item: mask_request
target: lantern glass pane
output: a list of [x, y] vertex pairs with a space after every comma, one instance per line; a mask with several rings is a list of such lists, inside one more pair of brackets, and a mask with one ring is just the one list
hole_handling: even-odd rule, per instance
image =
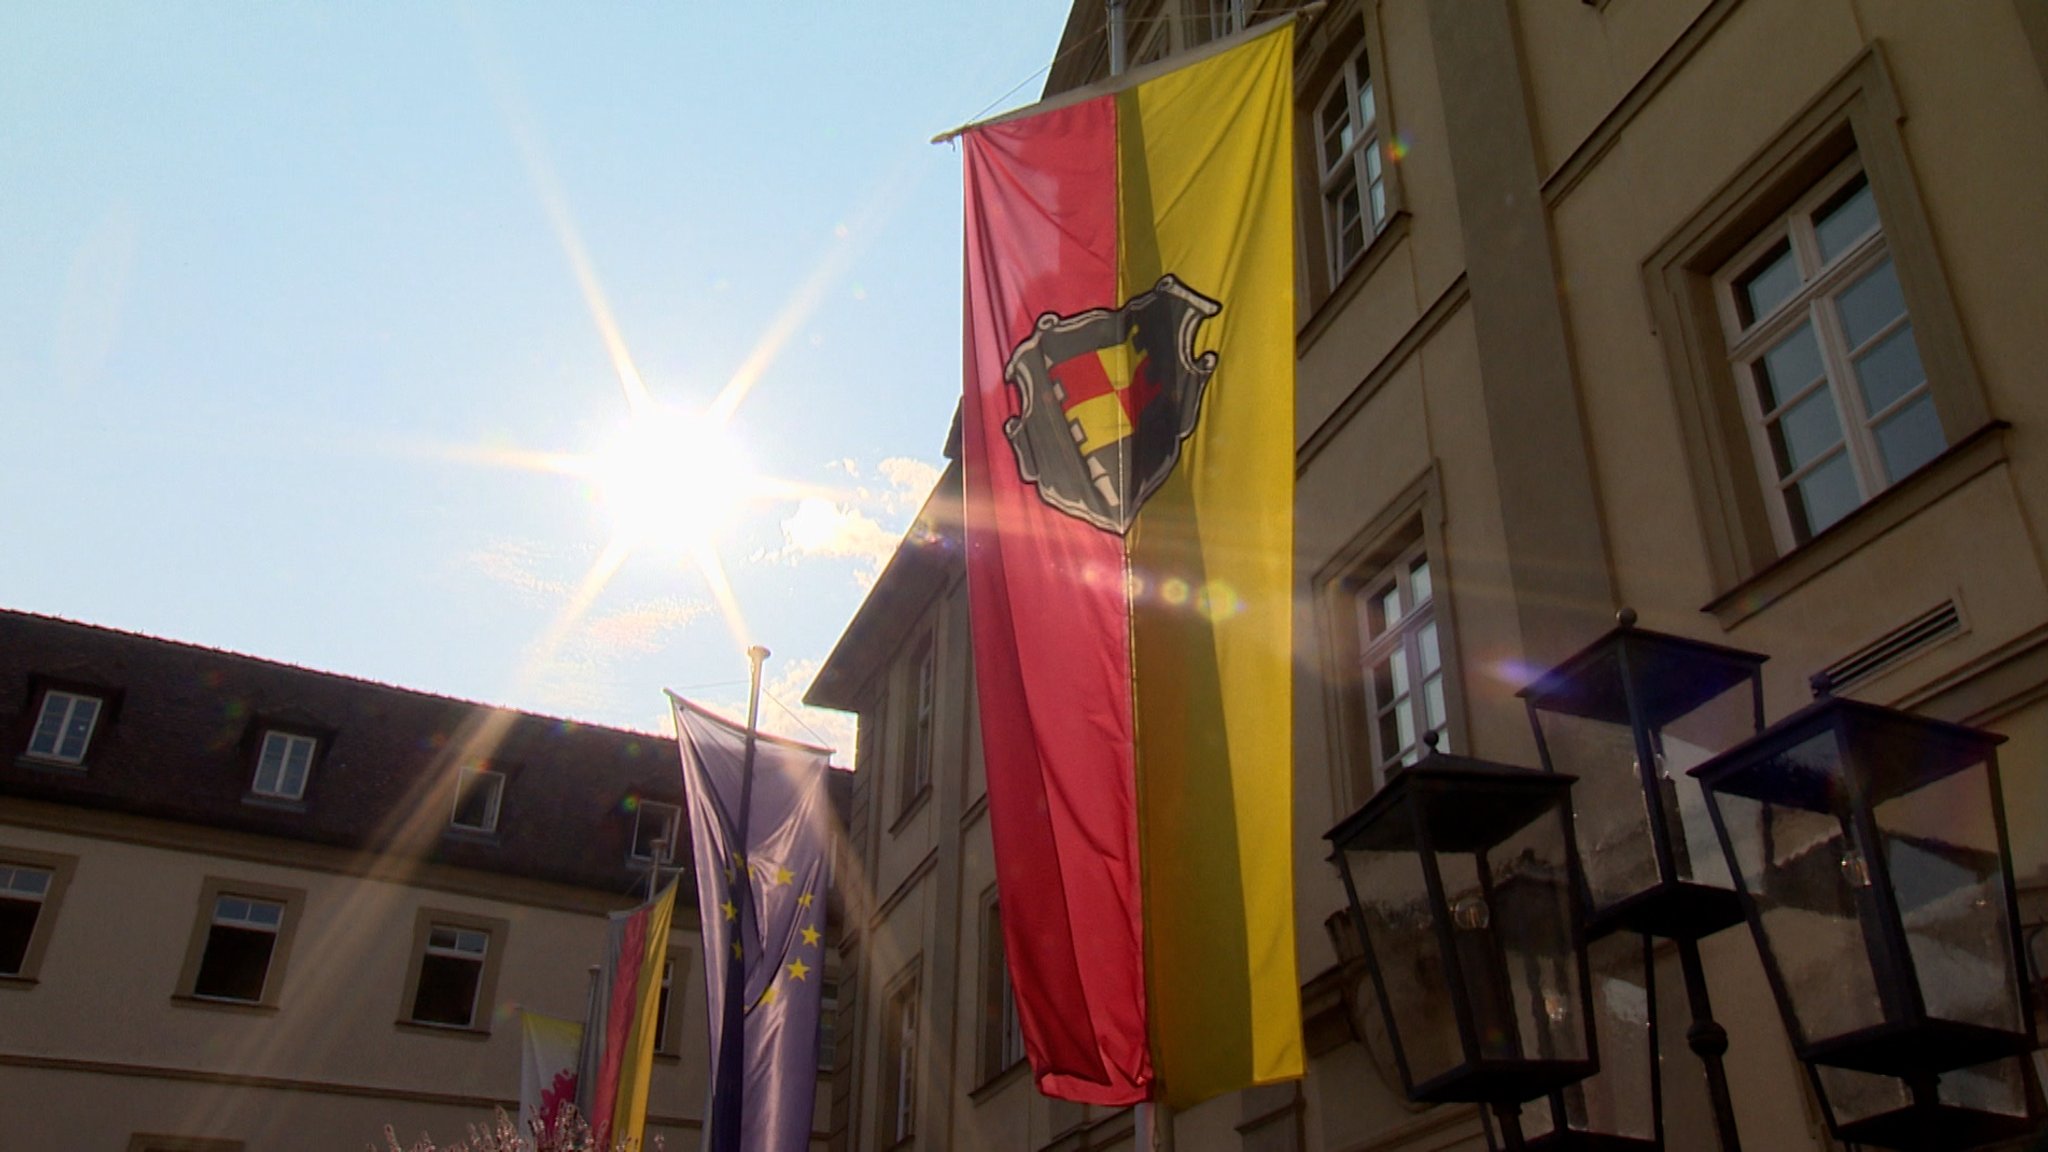
[[1630, 932], [1614, 932], [1588, 944], [1588, 961], [1592, 977], [1592, 1002], [1600, 1067], [1594, 1076], [1562, 1090], [1566, 1125], [1573, 1130], [1653, 1140], [1656, 1126], [1652, 1107], [1656, 1066], [1644, 938]]
[[1522, 1033], [1516, 1022], [1516, 992], [1503, 951], [1503, 933], [1514, 930], [1504, 919], [1497, 901], [1488, 899], [1480, 856], [1468, 854], [1445, 854], [1438, 858], [1451, 925], [1458, 986], [1456, 994], [1469, 1009], [1476, 1047], [1475, 1057], [1482, 1060], [1513, 1060], [1535, 1055], [1521, 1048]]
[[[1573, 1061], [1588, 1059], [1583, 980], [1575, 944], [1564, 810], [1562, 804], [1522, 827], [1484, 856], [1471, 858], [1481, 867], [1489, 867], [1488, 894], [1507, 997], [1506, 1006], [1512, 1034], [1506, 1041], [1508, 1053], [1524, 1059]], [[1482, 1033], [1482, 1049], [1487, 1056], [1495, 1055]], [[1448, 863], [1445, 875], [1447, 896], [1452, 888]], [[1459, 921], [1453, 903], [1453, 923]]]
[[[2009, 1118], [2025, 1117], [2028, 1113], [2027, 1072], [2024, 1058], [2015, 1057], [1940, 1073], [1935, 1096], [1940, 1105]], [[1891, 1113], [1909, 1110], [1915, 1106], [1908, 1084], [1899, 1078], [1824, 1065], [1813, 1066], [1837, 1127], [1845, 1127]]]
[[1677, 879], [1724, 889], [1732, 889], [1733, 880], [1715, 834], [1702, 787], [1688, 771], [1753, 734], [1755, 724], [1750, 682], [1744, 681], [1651, 733], [1657, 754], [1658, 784], [1671, 840]]
[[2007, 916], [2007, 898], [1992, 805], [1992, 786], [1986, 764], [1980, 762], [1908, 792], [1886, 798], [1873, 808], [1892, 886], [1927, 1013], [1931, 1017], [2011, 1031], [2024, 1031], [2021, 992]]
[[1347, 864], [1359, 901], [1364, 928], [1392, 1018], [1390, 1025], [1404, 1056], [1412, 1083], [1420, 1085], [1465, 1063], [1455, 1015], [1446, 992], [1444, 966], [1420, 857], [1415, 851], [1346, 850]]
[[[1668, 880], [1726, 889], [1734, 885], [1717, 842], [1701, 786], [1686, 771], [1748, 736], [1755, 725], [1747, 680], [1647, 734], [1657, 759], [1650, 783], [1643, 781], [1633, 730], [1623, 721], [1536, 708], [1551, 769], [1579, 777], [1573, 793], [1582, 858], [1595, 916]], [[1654, 845], [1649, 803], [1659, 804], [1670, 850], [1671, 873], [1661, 876]]]
[[1845, 1126], [1912, 1106], [1912, 1096], [1905, 1082], [1897, 1078], [1824, 1065], [1814, 1065], [1814, 1069], [1837, 1126]]
[[1595, 914], [1658, 884], [1659, 875], [1649, 827], [1643, 788], [1636, 768], [1637, 752], [1632, 730], [1627, 725], [1568, 713], [1536, 710], [1551, 770], [1577, 776], [1572, 792], [1582, 862]]
[[1445, 853], [1439, 857], [1460, 979], [1471, 1011], [1481, 1060], [1586, 1060], [1583, 984], [1573, 943], [1571, 881], [1565, 848], [1565, 813], [1562, 805], [1516, 829], [1497, 845], [1478, 853]]
[[1857, 906], [1870, 899], [1871, 871], [1836, 810], [1841, 801], [1839, 749], [1831, 729], [1745, 769], [1737, 790], [1720, 791], [1717, 799], [1734, 862], [1756, 907], [1756, 924], [1775, 963], [1797, 1024], [1795, 1044], [1808, 1044], [1880, 1024], [1886, 1019]]

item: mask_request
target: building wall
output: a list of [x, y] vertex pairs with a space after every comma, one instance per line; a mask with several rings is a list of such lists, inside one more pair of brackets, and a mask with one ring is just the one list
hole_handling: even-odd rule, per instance
[[[532, 885], [524, 900], [342, 872], [319, 852], [271, 851], [270, 863], [224, 842], [211, 852], [152, 844], [150, 820], [98, 820], [7, 803], [0, 807], [0, 848], [76, 856], [78, 867], [52, 921], [40, 979], [32, 986], [0, 985], [6, 1040], [0, 1059], [0, 1124], [26, 1147], [124, 1148], [131, 1132], [236, 1139], [251, 1149], [290, 1146], [361, 1148], [392, 1122], [409, 1138], [427, 1130], [445, 1142], [501, 1105], [517, 1110], [522, 1009], [577, 1020], [586, 1014], [589, 961], [603, 955], [605, 902], [573, 889]], [[273, 958], [269, 980], [282, 980], [274, 1010], [179, 998], [181, 973], [202, 912], [201, 887], [208, 877], [305, 892], [283, 971]], [[414, 924], [421, 909], [504, 921], [493, 999], [473, 1033], [406, 1024], [405, 986], [414, 951]], [[696, 1049], [672, 1062], [655, 1079], [651, 1112], [669, 1141], [692, 1139], [704, 1081]], [[703, 1043], [701, 996], [676, 998], [672, 1026]], [[695, 976], [695, 931], [671, 940], [678, 971]], [[66, 830], [13, 823], [41, 816]]]
[[[53, 866], [59, 878], [37, 915], [27, 964], [0, 949], [0, 1147], [126, 1150], [155, 1146], [212, 1151], [379, 1146], [387, 1123], [408, 1143], [426, 1133], [445, 1146], [519, 1101], [523, 1010], [574, 1020], [586, 1018], [593, 970], [604, 958], [608, 916], [644, 898], [648, 863], [631, 855], [640, 816], [683, 802], [672, 740], [512, 713], [216, 651], [24, 614], [0, 612], [0, 865]], [[679, 1150], [698, 1143], [706, 1086], [706, 1022], [694, 890], [685, 884], [670, 939], [672, 974], [665, 1042], [655, 1057], [646, 1133]], [[284, 903], [259, 1003], [192, 995], [219, 891]], [[466, 1029], [414, 1023], [411, 991], [428, 924], [442, 917], [491, 932], [475, 1018]], [[39, 755], [31, 740], [51, 684], [105, 698], [81, 764]], [[252, 794], [250, 780], [265, 733], [281, 725], [321, 734], [308, 785], [297, 801]], [[495, 827], [489, 834], [449, 828], [456, 765], [492, 764], [506, 776]], [[820, 1148], [828, 1096], [820, 1085]]]
[[[1955, 621], [1843, 689], [1845, 695], [1989, 728], [2010, 738], [2000, 754], [2024, 918], [2048, 918], [2048, 578], [2038, 524], [2048, 487], [2041, 436], [2048, 398], [2036, 379], [2048, 334], [2038, 322], [2048, 150], [2047, 22], [2029, 3], [1944, 6], [1874, 0], [1337, 0], [1298, 29], [1297, 676], [1294, 714], [1297, 938], [1311, 1065], [1302, 1083], [1236, 1093], [1173, 1117], [1175, 1148], [1474, 1149], [1486, 1146], [1473, 1110], [1406, 1105], [1382, 1030], [1325, 924], [1344, 904], [1321, 834], [1372, 794], [1374, 748], [1363, 724], [1354, 596], [1396, 556], [1427, 556], [1448, 682], [1444, 735], [1456, 752], [1533, 765], [1537, 752], [1517, 689], [1633, 607], [1646, 627], [1764, 653], [1768, 718], [1806, 703], [1810, 678], [1947, 602]], [[1749, 241], [1852, 154], [1870, 183], [1949, 449], [1803, 544], [1776, 535], [1736, 397], [1712, 279]], [[949, 986], [950, 1052], [921, 1069], [920, 1092], [944, 1097], [950, 1128], [919, 1128], [914, 1146], [1036, 1149], [1107, 1147], [1132, 1140], [1127, 1117], [1039, 1099], [1022, 1076], [980, 1078], [978, 896], [992, 881], [973, 744], [957, 819], [877, 835], [870, 847], [897, 877], [925, 859], [935, 903], [882, 925], [893, 954], [953, 955]], [[957, 555], [930, 542], [957, 530], [945, 507], [955, 469], [821, 676], [812, 698], [861, 712], [863, 726], [899, 724], [914, 622], [961, 616]], [[1830, 1148], [1747, 934], [1738, 927], [1702, 942], [1744, 1143], [1753, 1150]], [[1331, 275], [1321, 229], [1315, 110], [1361, 44], [1369, 49], [1389, 198], [1386, 223], [1344, 275]], [[1674, 955], [1660, 958], [1668, 1147], [1715, 1146]], [[1048, 94], [1102, 78], [1101, 3], [1075, 3]], [[901, 750], [885, 741], [858, 765], [858, 786], [888, 794]], [[1135, 29], [1212, 5], [1131, 3]], [[965, 637], [947, 645], [944, 681], [967, 680]], [[871, 1124], [842, 1147], [885, 1148]]]

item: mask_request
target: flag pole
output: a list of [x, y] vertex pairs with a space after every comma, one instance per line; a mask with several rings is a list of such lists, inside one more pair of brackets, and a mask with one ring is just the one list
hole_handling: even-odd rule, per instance
[[662, 857], [668, 846], [668, 840], [657, 838], [650, 845], [650, 858], [648, 874], [647, 900], [652, 901], [655, 897], [659, 884]]
[[[599, 989], [602, 965], [588, 965], [586, 1011], [579, 1039], [576, 1068], [579, 1082], [574, 1093], [573, 1109], [580, 1113], [586, 1100], [585, 1087], [580, 1082], [586, 1075], [591, 1050], [590, 1046], [599, 1020]], [[536, 1141], [555, 1133], [535, 1133]], [[583, 1116], [584, 1123], [592, 1123], [592, 1117]], [[562, 1120], [558, 1113], [555, 1124], [560, 1127]]]
[[[718, 1052], [707, 1129], [707, 1148], [741, 1148], [742, 1144], [745, 1038], [745, 951], [725, 961], [725, 990]], [[744, 857], [748, 847], [752, 786], [757, 747], [757, 725], [762, 667], [770, 651], [756, 644], [746, 650], [750, 665], [750, 689], [738, 808], [734, 818], [735, 852]], [[753, 900], [749, 861], [741, 864], [733, 880], [744, 907], [741, 915], [734, 921], [735, 948], [749, 948], [742, 929], [753, 921]]]
[[1125, 70], [1127, 59], [1126, 0], [1106, 0], [1108, 33], [1109, 72], [1112, 77], [1119, 75]]

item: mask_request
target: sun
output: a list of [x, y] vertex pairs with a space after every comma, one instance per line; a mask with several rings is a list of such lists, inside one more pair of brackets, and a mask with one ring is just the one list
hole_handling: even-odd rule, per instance
[[635, 407], [588, 460], [588, 476], [612, 527], [614, 547], [677, 556], [699, 555], [739, 518], [747, 503], [758, 493], [759, 483], [743, 445], [728, 423], [702, 413], [649, 401]]

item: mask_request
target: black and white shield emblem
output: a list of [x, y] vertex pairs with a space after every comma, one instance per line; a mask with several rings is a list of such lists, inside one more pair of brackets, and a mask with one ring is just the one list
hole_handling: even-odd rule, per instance
[[1035, 485], [1046, 504], [1120, 536], [1127, 532], [1145, 501], [1163, 484], [1179, 461], [1182, 443], [1196, 428], [1206, 387], [1217, 366], [1217, 353], [1193, 354], [1198, 325], [1221, 312], [1220, 303], [1195, 292], [1170, 274], [1117, 309], [1095, 308], [1072, 316], [1045, 313], [1007, 360], [1006, 378], [1019, 392], [1019, 413], [1004, 424], [1023, 479]]

